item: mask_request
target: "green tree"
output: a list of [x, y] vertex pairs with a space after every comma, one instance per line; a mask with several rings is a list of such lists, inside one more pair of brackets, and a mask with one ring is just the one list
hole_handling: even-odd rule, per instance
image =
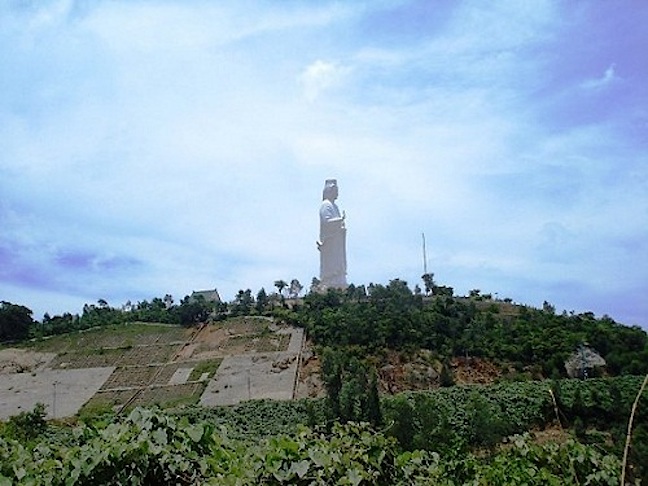
[[278, 292], [281, 296], [283, 299], [283, 290], [289, 285], [283, 280], [277, 280], [274, 282], [274, 286], [278, 289]]
[[543, 303], [543, 311], [547, 313], [552, 315], [555, 314], [555, 306], [554, 306], [547, 301], [545, 300]]
[[74, 331], [78, 326], [78, 322], [79, 318], [78, 315], [73, 315], [69, 313], [65, 313], [62, 315], [56, 315], [52, 317], [47, 316], [47, 320], [44, 315], [42, 326], [42, 331], [43, 335], [56, 335]]
[[375, 371], [368, 363], [349, 352], [341, 349], [326, 348], [322, 356], [322, 376], [326, 386], [330, 411], [333, 418], [342, 422], [355, 421], [362, 421], [377, 425], [382, 424], [382, 417], [379, 398], [377, 377]]
[[269, 303], [269, 299], [267, 294], [263, 286], [258, 292], [256, 298], [256, 304], [255, 306], [258, 313], [263, 313], [267, 308]]
[[246, 289], [245, 291], [241, 289], [237, 294], [234, 301], [233, 306], [233, 313], [236, 315], [250, 315], [254, 302], [250, 289]]
[[0, 304], [0, 341], [22, 340], [28, 337], [30, 329], [34, 322], [32, 316], [33, 312], [28, 308], [24, 306], [10, 303], [3, 300]]
[[454, 386], [455, 382], [452, 370], [448, 361], [449, 360], [445, 360], [442, 365], [440, 376], [440, 387], [447, 387]]
[[32, 411], [25, 411], [9, 418], [6, 424], [3, 435], [14, 439], [23, 442], [35, 439], [41, 435], [46, 431], [47, 427], [45, 407], [44, 403], [37, 403], [34, 407]]
[[435, 285], [434, 280], [434, 273], [426, 273], [421, 276], [424, 283], [426, 295], [430, 295]]
[[205, 299], [201, 294], [196, 297], [185, 296], [180, 305], [173, 307], [173, 312], [175, 315], [178, 322], [184, 326], [189, 326], [206, 321], [213, 310], [213, 306], [208, 302]]

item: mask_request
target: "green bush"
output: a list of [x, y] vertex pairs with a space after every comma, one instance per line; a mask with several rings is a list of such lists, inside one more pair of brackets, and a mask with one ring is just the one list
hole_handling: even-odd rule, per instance
[[39, 437], [47, 430], [46, 411], [45, 405], [41, 403], [37, 403], [31, 411], [22, 412], [17, 415], [10, 417], [4, 426], [1, 434], [5, 437], [23, 442], [31, 441]]

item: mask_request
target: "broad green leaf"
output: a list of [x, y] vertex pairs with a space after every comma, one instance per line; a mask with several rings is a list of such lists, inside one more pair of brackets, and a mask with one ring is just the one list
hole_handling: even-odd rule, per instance
[[187, 434], [194, 442], [198, 442], [202, 439], [204, 431], [204, 425], [202, 424], [198, 424], [191, 426], [186, 430]]
[[292, 464], [290, 471], [296, 473], [299, 478], [303, 478], [307, 473], [310, 465], [310, 462], [306, 460], [303, 460]]
[[167, 435], [165, 430], [163, 429], [156, 429], [151, 435], [154, 442], [155, 442], [162, 445], [166, 445], [167, 443]]
[[321, 450], [317, 449], [309, 451], [309, 456], [316, 466], [322, 468], [326, 468], [331, 462], [331, 456]]
[[346, 476], [349, 481], [349, 484], [355, 486], [359, 485], [362, 481], [362, 476], [361, 471], [356, 468], [352, 468], [347, 471], [347, 475]]

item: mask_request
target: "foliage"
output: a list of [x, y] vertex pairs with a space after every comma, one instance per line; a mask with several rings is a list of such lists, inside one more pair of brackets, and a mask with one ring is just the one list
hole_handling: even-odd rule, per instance
[[[405, 281], [394, 279], [387, 286], [373, 284], [306, 296], [302, 305], [289, 308], [276, 306], [271, 312], [284, 321], [304, 327], [322, 350], [322, 372], [328, 393], [328, 400], [281, 403], [260, 401], [211, 410], [189, 407], [173, 416], [137, 409], [124, 420], [104, 412], [97, 420], [87, 415], [66, 441], [55, 441], [40, 409], [14, 417], [0, 428], [0, 486], [10, 480], [28, 484], [179, 484], [603, 484], [618, 483], [618, 459], [629, 412], [640, 378], [628, 375], [648, 372], [648, 336], [641, 328], [624, 326], [605, 316], [599, 320], [591, 313], [558, 315], [548, 302], [540, 309], [512, 305], [475, 289], [468, 298], [453, 297], [452, 288], [437, 285], [428, 273], [425, 296], [410, 290]], [[3, 302], [0, 308], [0, 340], [9, 329], [24, 340], [24, 327], [7, 325], [6, 315], [20, 320], [33, 335], [49, 335], [98, 326], [116, 326], [135, 321], [192, 324], [224, 315], [225, 307], [186, 297], [178, 305], [168, 298], [139, 302], [129, 313], [109, 306], [105, 299], [84, 307], [82, 315], [45, 316], [41, 325], [32, 322], [30, 309]], [[517, 369], [537, 368], [546, 376], [565, 376], [564, 359], [585, 341], [606, 359], [608, 373], [620, 377], [600, 379], [506, 382], [491, 386], [454, 386], [447, 358], [467, 355], [514, 363]], [[371, 356], [379, 355], [387, 348], [405, 351], [427, 348], [444, 363], [441, 375], [444, 388], [430, 392], [406, 393], [380, 400]], [[520, 436], [501, 449], [502, 439], [556, 421], [551, 387], [561, 425], [575, 428], [579, 441], [539, 446]], [[630, 454], [634, 477], [648, 482], [648, 467], [643, 465], [648, 448], [648, 398], [644, 397], [639, 405]], [[250, 291], [241, 290], [231, 307], [232, 314], [267, 313], [271, 303], [265, 292], [258, 294], [256, 305]], [[358, 421], [385, 425], [382, 434]], [[282, 295], [287, 283], [279, 280], [275, 284]], [[482, 447], [481, 455], [472, 455], [473, 447]], [[308, 424], [312, 430], [299, 429], [299, 424]], [[343, 423], [331, 427], [331, 418]]]
[[231, 308], [231, 314], [234, 316], [242, 316], [249, 315], [253, 309], [254, 303], [254, 299], [252, 296], [251, 289], [245, 290], [239, 290], [236, 297], [233, 302]]
[[446, 387], [453, 386], [455, 383], [453, 373], [448, 362], [446, 360], [442, 365], [442, 366], [439, 378], [439, 383], [441, 387]]
[[368, 422], [374, 425], [379, 425], [382, 421], [377, 385], [376, 373], [370, 365], [360, 358], [348, 352], [332, 348], [325, 348], [322, 354], [322, 377], [327, 389], [329, 409], [333, 418], [342, 422], [355, 421], [361, 421]]
[[33, 324], [32, 311], [27, 307], [0, 300], [0, 342], [6, 341], [21, 340], [27, 338], [29, 334], [30, 328]]
[[288, 287], [288, 283], [286, 281], [282, 280], [275, 280], [274, 285], [277, 289], [279, 294], [282, 298], [282, 302], [283, 301], [284, 295], [283, 290]]
[[171, 295], [166, 295], [164, 299], [156, 297], [150, 301], [144, 300], [134, 305], [129, 305], [127, 309], [112, 308], [104, 299], [99, 299], [97, 304], [85, 304], [81, 316], [68, 313], [52, 316], [45, 314], [42, 323], [32, 322], [31, 327], [32, 334], [38, 337], [57, 335], [99, 327], [109, 327], [138, 322], [173, 324], [185, 326], [192, 326], [212, 319], [217, 320], [224, 316], [228, 304], [208, 302], [201, 296], [194, 297], [186, 296], [178, 304], [174, 304]]
[[196, 381], [200, 380], [203, 374], [208, 373], [207, 378], [210, 379], [212, 378], [222, 362], [222, 359], [212, 359], [214, 360], [201, 361], [197, 363], [192, 370], [189, 377], [187, 381]]
[[430, 392], [410, 392], [383, 398], [383, 412], [385, 424], [390, 424], [387, 433], [394, 436], [405, 449], [450, 450], [459, 448], [464, 450], [475, 445], [493, 446], [506, 436], [527, 431], [534, 426], [544, 424], [550, 419], [552, 410], [548, 387], [539, 382], [519, 382], [485, 386], [458, 386], [440, 389]]
[[164, 415], [137, 408], [122, 422], [114, 422], [101, 429], [95, 429], [80, 425], [74, 431], [78, 443], [72, 446], [64, 446], [44, 442], [37, 445], [31, 454], [19, 444], [11, 441], [0, 441], [0, 482], [3, 477], [27, 484], [165, 484], [172, 483], [193, 484], [207, 468], [203, 457], [209, 450], [211, 431], [208, 424], [192, 425], [176, 421]]
[[[633, 376], [622, 377], [585, 380], [566, 379], [552, 382], [544, 381], [505, 382], [490, 386], [458, 386], [427, 392], [410, 392], [383, 398], [382, 409], [387, 434], [393, 436], [404, 449], [436, 451], [448, 454], [460, 451], [465, 452], [476, 446], [493, 447], [512, 434], [516, 434], [557, 422], [550, 388], [554, 395], [562, 426], [573, 428], [580, 440], [618, 457], [622, 455], [627, 422], [633, 402], [643, 377]], [[648, 481], [648, 469], [645, 459], [648, 448], [648, 397], [643, 397], [638, 406], [630, 453], [633, 475], [644, 482]]]
[[230, 438], [226, 427], [216, 428], [209, 420], [192, 423], [186, 418], [177, 419], [152, 410], [136, 409], [127, 417], [100, 427], [77, 425], [72, 432], [75, 440], [67, 444], [44, 439], [29, 449], [13, 439], [0, 438], [0, 484], [62, 485], [89, 484], [98, 485], [211, 484], [216, 485], [297, 484], [383, 485], [440, 484], [589, 484], [598, 485], [618, 483], [619, 462], [616, 457], [600, 453], [591, 447], [571, 441], [562, 445], [548, 444], [543, 446], [530, 444], [524, 436], [516, 438], [511, 447], [487, 456], [464, 455], [443, 457], [435, 452], [419, 451], [401, 451], [394, 440], [364, 424], [350, 422], [344, 425], [336, 424], [330, 433], [316, 432], [304, 427], [292, 434], [272, 436], [257, 443]]
[[518, 436], [513, 439], [513, 446], [496, 455], [490, 463], [479, 463], [474, 466], [474, 484], [524, 485], [562, 485], [566, 484], [615, 485], [619, 484], [620, 462], [617, 457], [602, 453], [592, 447], [570, 440], [563, 444], [548, 443], [542, 446], [528, 443], [524, 436]]
[[2, 435], [9, 438], [25, 443], [35, 439], [43, 434], [47, 429], [45, 405], [41, 403], [37, 403], [34, 407], [32, 411], [25, 411], [9, 418], [2, 428]]
[[303, 306], [296, 310], [296, 322], [307, 329], [312, 339], [319, 345], [331, 347], [360, 346], [371, 354], [386, 348], [396, 349], [423, 348], [433, 351], [442, 357], [471, 356], [513, 363], [520, 368], [536, 367], [547, 377], [566, 376], [565, 361], [585, 341], [606, 360], [608, 372], [614, 375], [625, 374], [644, 374], [648, 372], [648, 335], [641, 328], [621, 325], [606, 316], [597, 320], [592, 313], [574, 314], [556, 314], [549, 305], [544, 310], [518, 306], [502, 301], [496, 301], [474, 289], [470, 298], [453, 297], [450, 288], [436, 285], [431, 274], [425, 274], [425, 282], [433, 296], [424, 297], [411, 291], [404, 280], [394, 279], [387, 286], [370, 284], [365, 294], [357, 291], [359, 287], [350, 286], [346, 292], [330, 288], [326, 294], [311, 293], [305, 297]]
[[166, 322], [175, 324], [179, 324], [186, 327], [198, 324], [206, 321], [213, 309], [206, 301], [202, 295], [194, 297], [185, 297], [179, 306], [169, 309], [165, 311], [167, 315], [164, 320], [156, 322]]
[[324, 400], [301, 399], [291, 401], [257, 400], [246, 401], [234, 406], [225, 407], [206, 408], [195, 406], [173, 411], [178, 418], [186, 418], [192, 423], [207, 421], [217, 427], [224, 426], [228, 427], [228, 436], [236, 439], [256, 441], [276, 435], [296, 433], [299, 425], [307, 425], [312, 428], [322, 428], [327, 419], [326, 408]]
[[[587, 426], [601, 426], [606, 427], [612, 424], [626, 424], [629, 416], [631, 407], [641, 383], [641, 377], [635, 376], [623, 376], [616, 378], [598, 378], [586, 380], [561, 380], [552, 382], [552, 387], [558, 407], [562, 414], [561, 418], [570, 426], [577, 417]], [[648, 397], [644, 396], [641, 399], [638, 407], [636, 421], [648, 423]]]
[[434, 274], [432, 273], [425, 273], [421, 277], [424, 283], [426, 295], [430, 295], [435, 285], [434, 278]]
[[264, 288], [262, 287], [257, 294], [255, 308], [258, 314], [262, 314], [266, 311], [269, 305], [270, 300]]
[[300, 293], [303, 289], [303, 285], [300, 283], [298, 279], [292, 279], [290, 283], [289, 290], [289, 297], [293, 299], [298, 298]]
[[[613, 379], [605, 378], [582, 380], [562, 380], [554, 382], [552, 387], [563, 422], [567, 425], [573, 427], [580, 440], [599, 446], [619, 456], [622, 454], [627, 425], [632, 404], [640, 387], [642, 378], [637, 376], [624, 376]], [[629, 461], [633, 467], [633, 475], [648, 484], [648, 464], [645, 459], [648, 453], [648, 396], [644, 395], [640, 399], [637, 407], [629, 457]]]

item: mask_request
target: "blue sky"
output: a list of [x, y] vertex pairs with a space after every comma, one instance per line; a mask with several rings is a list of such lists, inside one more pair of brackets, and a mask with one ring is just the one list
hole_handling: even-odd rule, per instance
[[357, 284], [384, 283], [397, 276], [415, 285], [422, 275], [421, 232], [426, 234], [429, 271], [461, 295], [474, 288], [538, 307], [546, 299], [560, 310], [608, 314], [620, 322], [648, 327], [648, 34], [648, 3], [642, 1], [416, 2], [399, 1], [313, 2], [109, 0], [8, 0], [0, 3], [0, 299], [29, 306], [39, 319], [43, 313], [79, 312], [84, 303], [103, 298], [114, 306], [171, 293], [177, 300], [195, 289], [217, 288], [228, 301], [241, 289], [273, 289], [274, 280], [297, 278], [306, 285], [318, 272], [318, 209], [325, 178], [338, 178], [341, 206], [347, 213], [349, 280]]

